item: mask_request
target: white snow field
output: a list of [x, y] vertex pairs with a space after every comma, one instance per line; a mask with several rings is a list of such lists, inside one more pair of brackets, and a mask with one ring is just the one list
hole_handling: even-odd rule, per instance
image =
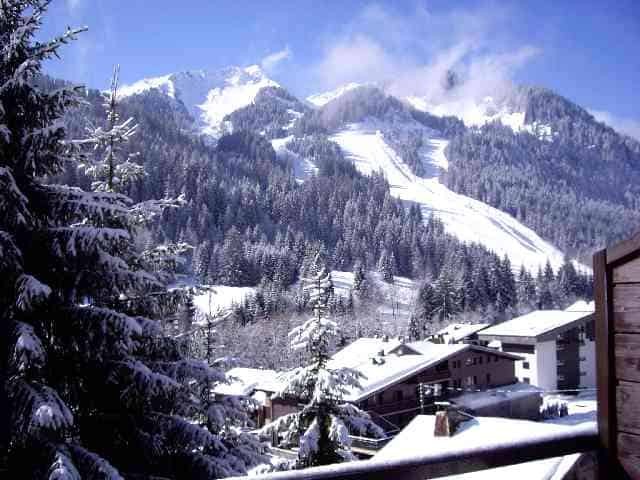
[[200, 315], [196, 314], [196, 323], [205, 318], [204, 315], [217, 315], [224, 316], [234, 304], [240, 304], [249, 296], [256, 292], [254, 287], [236, 287], [220, 285], [204, 285], [200, 287], [208, 289], [205, 293], [194, 295], [193, 299], [194, 305]]
[[[406, 277], [394, 276], [393, 283], [387, 283], [383, 281], [379, 272], [367, 271], [366, 275], [371, 293], [376, 302], [375, 311], [371, 313], [385, 324], [387, 329], [394, 325], [400, 329], [404, 329], [414, 307], [415, 299], [419, 289], [418, 283]], [[335, 293], [345, 298], [349, 296], [349, 291], [353, 289], [353, 281], [354, 277], [353, 272], [331, 271]]]
[[168, 96], [182, 102], [196, 121], [199, 132], [217, 138], [227, 130], [222, 119], [227, 115], [252, 103], [261, 88], [280, 85], [266, 76], [258, 65], [253, 65], [245, 68], [235, 67], [226, 68], [218, 71], [206, 71], [202, 70], [181, 72], [154, 78], [140, 80], [130, 85], [122, 86], [119, 91], [121, 97], [139, 94], [152, 89], [156, 89]]
[[294, 176], [296, 181], [300, 183], [312, 176], [316, 175], [318, 173], [318, 169], [314, 163], [308, 158], [301, 157], [300, 155], [286, 148], [286, 144], [295, 137], [292, 135], [289, 136], [272, 140], [271, 143], [276, 153], [279, 158], [291, 160], [293, 167]]
[[440, 138], [431, 138], [423, 152], [425, 166], [430, 173], [424, 178], [416, 176], [385, 140], [384, 134], [379, 129], [385, 125], [378, 122], [363, 122], [350, 125], [330, 138], [340, 145], [346, 155], [362, 173], [382, 172], [390, 183], [392, 195], [402, 200], [419, 204], [426, 216], [433, 213], [443, 222], [447, 231], [463, 241], [480, 243], [502, 256], [507, 253], [515, 270], [522, 264], [529, 269], [534, 271], [548, 260], [556, 270], [563, 262], [563, 253], [512, 216], [475, 199], [453, 192], [440, 182], [438, 177], [439, 169], [446, 169], [448, 165], [445, 152], [448, 141]]

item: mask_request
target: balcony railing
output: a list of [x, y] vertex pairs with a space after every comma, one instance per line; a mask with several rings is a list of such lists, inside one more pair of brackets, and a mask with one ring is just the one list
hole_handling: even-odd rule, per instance
[[328, 480], [333, 479], [356, 480], [381, 480], [385, 479], [418, 480], [465, 473], [526, 462], [592, 451], [597, 448], [597, 429], [594, 424], [588, 423], [560, 433], [539, 435], [532, 439], [519, 439], [508, 443], [489, 445], [472, 445], [443, 454], [426, 452], [419, 456], [389, 460], [366, 460], [291, 471], [281, 472], [251, 477], [260, 480]]

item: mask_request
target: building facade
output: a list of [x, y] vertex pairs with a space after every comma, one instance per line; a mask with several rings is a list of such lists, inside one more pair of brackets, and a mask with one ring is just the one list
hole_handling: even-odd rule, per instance
[[516, 362], [515, 373], [519, 381], [537, 386], [545, 390], [559, 390], [595, 387], [595, 332], [592, 312], [577, 311], [543, 310], [533, 312], [486, 329], [479, 333], [479, 338], [488, 342], [499, 341], [501, 351], [521, 356], [523, 360]]

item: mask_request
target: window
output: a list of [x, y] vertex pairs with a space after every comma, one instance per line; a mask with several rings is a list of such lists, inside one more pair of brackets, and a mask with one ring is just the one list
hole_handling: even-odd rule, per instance
[[527, 384], [530, 384], [530, 378], [528, 377], [523, 377], [523, 382]]
[[490, 385], [491, 383], [491, 375], [492, 374], [488, 373], [486, 375], [486, 381], [487, 385]]
[[518, 344], [502, 343], [502, 351], [507, 352], [519, 354], [517, 353], [528, 353], [532, 354], [535, 353], [535, 346], [526, 344]]
[[399, 402], [403, 400], [403, 391], [399, 390], [394, 392], [394, 398], [396, 402]]
[[490, 355], [487, 355], [487, 363], [490, 363], [492, 358]]
[[473, 365], [476, 365], [477, 363], [477, 357], [473, 357]]
[[499, 361], [499, 357], [497, 356], [494, 357], [494, 362], [498, 362]]
[[435, 368], [436, 372], [440, 372], [447, 371], [448, 369], [448, 362], [445, 361], [438, 364]]
[[523, 362], [522, 367], [523, 365], [523, 369], [528, 370], [530, 369], [530, 363], [528, 361], [524, 361], [526, 362]]
[[383, 393], [378, 393], [376, 396], [376, 401], [378, 404], [382, 404], [384, 401], [384, 397]]
[[479, 357], [479, 364], [482, 365], [483, 363], [483, 357]]

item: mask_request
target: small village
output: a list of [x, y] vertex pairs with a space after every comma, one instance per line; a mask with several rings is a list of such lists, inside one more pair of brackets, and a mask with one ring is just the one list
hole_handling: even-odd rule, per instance
[[[579, 301], [564, 310], [538, 310], [495, 325], [454, 323], [421, 341], [407, 342], [402, 338], [359, 338], [332, 355], [327, 367], [352, 369], [362, 373], [359, 388], [351, 389], [343, 399], [366, 412], [385, 434], [377, 439], [350, 433], [351, 451], [359, 458], [380, 460], [404, 457], [426, 451], [450, 452], [478, 441], [488, 445], [518, 438], [535, 438], [537, 433], [548, 434], [569, 429], [576, 425], [596, 420], [596, 391], [594, 302]], [[273, 432], [270, 438], [264, 438], [259, 428], [304, 407], [295, 397], [278, 394], [283, 390], [287, 372], [252, 368], [233, 368], [226, 373], [230, 383], [216, 385], [213, 395], [248, 400], [253, 404], [253, 417], [246, 426], [270, 445], [269, 452], [275, 457], [296, 459], [298, 447]], [[537, 468], [541, 477], [562, 467], [563, 472], [583, 468], [590, 459], [575, 455], [498, 468], [510, 479], [521, 469]], [[474, 478], [502, 478], [488, 470], [471, 474]]]

